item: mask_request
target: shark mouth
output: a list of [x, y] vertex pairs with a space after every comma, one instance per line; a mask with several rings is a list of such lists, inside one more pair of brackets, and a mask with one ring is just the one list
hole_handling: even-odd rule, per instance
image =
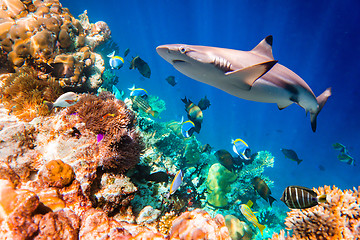
[[176, 60], [176, 59], [172, 61], [173, 64], [178, 63], [184, 63], [186, 61], [180, 60]]

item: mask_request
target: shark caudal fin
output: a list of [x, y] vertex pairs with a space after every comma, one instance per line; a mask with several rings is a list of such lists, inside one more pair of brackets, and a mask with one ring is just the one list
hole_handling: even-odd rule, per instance
[[331, 94], [331, 88], [327, 88], [323, 93], [316, 98], [319, 106], [316, 112], [310, 112], [311, 124], [311, 126], [314, 133], [316, 130], [317, 116], [325, 104], [329, 96], [330, 98]]

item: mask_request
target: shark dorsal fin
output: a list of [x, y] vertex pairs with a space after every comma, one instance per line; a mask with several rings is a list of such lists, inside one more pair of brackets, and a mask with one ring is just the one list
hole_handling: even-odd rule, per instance
[[272, 52], [272, 47], [273, 39], [272, 35], [270, 35], [265, 38], [254, 48], [251, 51], [259, 55], [263, 56], [272, 60], [274, 60]]
[[270, 61], [261, 63], [254, 65], [238, 70], [230, 72], [224, 74], [228, 77], [227, 81], [235, 87], [245, 90], [250, 90], [254, 82], [270, 70], [277, 62], [278, 61], [272, 60], [274, 61]]

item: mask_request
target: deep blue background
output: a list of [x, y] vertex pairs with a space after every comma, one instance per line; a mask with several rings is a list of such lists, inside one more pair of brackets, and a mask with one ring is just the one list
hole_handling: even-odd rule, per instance
[[[78, 1], [64, 0], [60, 2], [76, 17], [87, 9], [91, 23], [101, 20], [108, 23], [112, 31], [112, 38], [120, 47], [122, 51], [129, 47], [131, 50], [124, 67], [117, 73], [120, 79], [119, 88], [126, 89], [134, 84], [147, 89], [150, 94], [157, 95], [167, 102], [167, 110], [159, 121], [177, 120], [186, 115], [183, 104], [180, 99], [186, 96], [195, 102], [206, 95], [211, 100], [212, 106], [204, 112], [204, 122], [201, 132], [197, 137], [204, 143], [209, 143], [216, 149], [224, 148], [231, 151], [231, 139], [242, 138], [255, 150], [270, 150], [275, 157], [275, 167], [264, 172], [276, 182], [273, 191], [274, 197], [279, 198], [284, 188], [289, 185], [301, 185], [309, 187], [316, 187], [325, 185], [336, 185], [343, 189], [358, 186], [360, 181], [359, 166], [351, 166], [336, 160], [337, 152], [330, 146], [337, 141], [345, 144], [357, 164], [360, 154], [360, 119], [359, 115], [360, 87], [360, 35], [359, 31], [360, 9], [358, 1], [331, 1], [327, 0], [307, 1], [250, 1], [122, 1], [108, 0], [104, 1], [86, 0]], [[276, 105], [252, 102], [236, 98], [219, 90], [186, 77], [177, 71], [157, 54], [155, 49], [158, 45], [172, 43], [194, 44], [246, 50], [250, 50], [269, 34], [274, 35], [273, 54], [275, 59], [301, 76], [309, 85], [317, 96], [331, 85], [333, 94], [318, 117], [318, 126], [316, 134], [311, 131], [309, 116], [305, 116], [304, 110], [294, 104], [285, 110], [279, 111]], [[151, 79], [145, 79], [136, 71], [128, 69], [130, 58], [137, 55], [148, 62], [152, 70]], [[303, 161], [300, 165], [283, 157], [280, 148], [294, 149]], [[169, 75], [175, 75], [178, 83], [174, 88], [164, 80]], [[321, 171], [320, 165], [326, 169]]]

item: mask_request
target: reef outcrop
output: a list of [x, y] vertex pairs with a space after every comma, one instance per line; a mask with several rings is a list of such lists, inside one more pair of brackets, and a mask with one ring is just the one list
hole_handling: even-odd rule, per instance
[[360, 188], [351, 190], [345, 190], [343, 191], [336, 187], [324, 186], [317, 189], [313, 189], [318, 195], [326, 194], [327, 203], [321, 203], [314, 207], [301, 210], [294, 209], [289, 212], [285, 222], [287, 230], [292, 230], [292, 234], [288, 233], [287, 237], [284, 230], [278, 234], [274, 234], [273, 239], [358, 239], [360, 236]]
[[105, 22], [101, 21], [94, 23], [90, 23], [85, 10], [85, 13], [79, 16], [80, 20], [73, 17], [68, 9], [62, 6], [59, 0], [39, 1], [1, 0], [0, 5], [1, 9], [0, 14], [0, 72], [13, 72], [18, 68], [24, 66], [32, 67], [38, 71], [39, 78], [43, 79], [55, 79], [66, 91], [70, 90], [80, 92], [95, 92], [102, 82], [101, 76], [105, 69], [103, 60], [101, 56], [93, 51], [95, 47], [110, 38], [111, 32], [108, 26]]

